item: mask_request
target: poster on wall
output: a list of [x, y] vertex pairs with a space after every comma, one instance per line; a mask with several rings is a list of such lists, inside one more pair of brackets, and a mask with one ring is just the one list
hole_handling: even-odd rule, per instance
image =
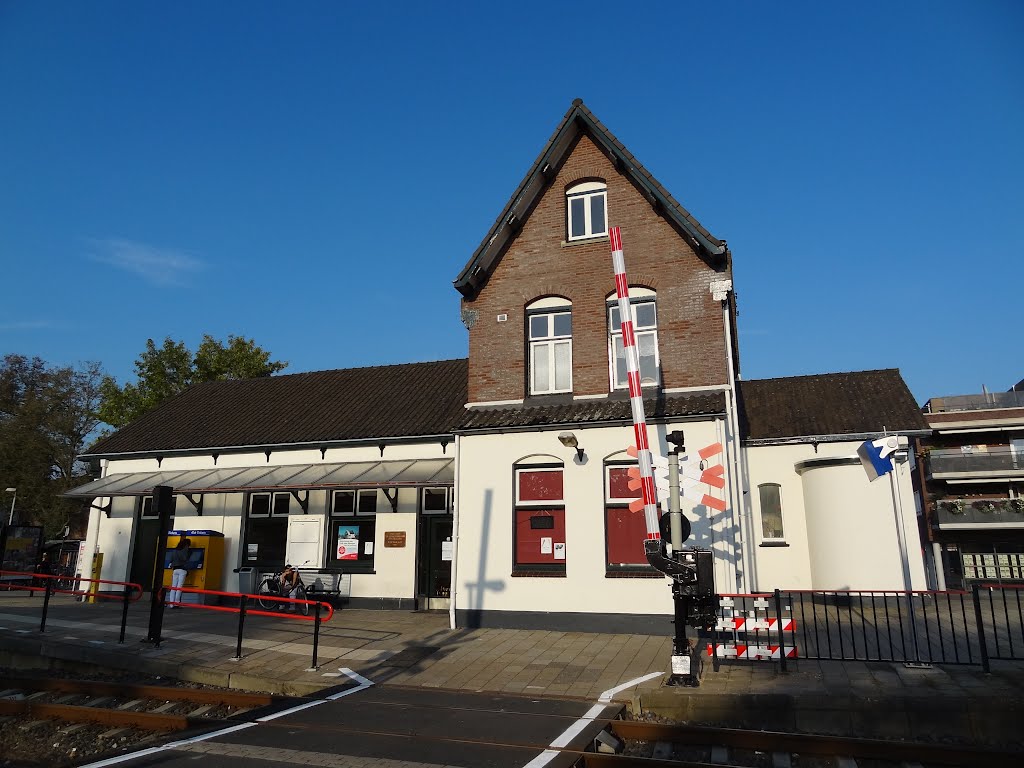
[[336, 559], [341, 560], [353, 560], [358, 559], [359, 553], [359, 525], [339, 525], [337, 533], [337, 544]]
[[552, 537], [541, 537], [540, 542], [540, 550], [541, 554], [552, 554], [553, 542]]
[[554, 560], [565, 560], [565, 545], [564, 541], [559, 543], [554, 543]]

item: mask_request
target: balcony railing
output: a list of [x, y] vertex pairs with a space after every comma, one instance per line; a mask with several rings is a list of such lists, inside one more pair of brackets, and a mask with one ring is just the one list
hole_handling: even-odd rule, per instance
[[937, 501], [935, 521], [940, 525], [948, 524], [987, 526], [1004, 526], [1008, 524], [1024, 524], [1024, 499], [1009, 499], [1005, 498], [980, 498], [946, 499]]
[[929, 473], [933, 476], [945, 474], [996, 473], [1020, 473], [1024, 476], [1024, 452], [1017, 451], [1008, 446], [989, 447], [985, 450], [975, 449], [967, 453], [959, 449], [936, 449], [929, 452]]
[[926, 403], [925, 410], [929, 413], [936, 413], [1000, 409], [1020, 407], [1024, 409], [1024, 391], [1010, 391], [936, 398], [932, 398]]

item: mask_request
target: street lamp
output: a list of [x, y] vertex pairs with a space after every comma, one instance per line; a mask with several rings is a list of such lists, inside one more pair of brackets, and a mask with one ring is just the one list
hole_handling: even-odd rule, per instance
[[17, 494], [17, 488], [13, 487], [9, 487], [5, 489], [5, 493], [11, 493], [13, 494], [9, 517], [8, 526], [9, 528], [13, 523], [13, 517], [15, 509], [16, 498]]

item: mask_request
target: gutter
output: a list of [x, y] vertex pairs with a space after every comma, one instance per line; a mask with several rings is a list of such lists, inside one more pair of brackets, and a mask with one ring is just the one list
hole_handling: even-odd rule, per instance
[[904, 430], [895, 428], [859, 433], [835, 434], [772, 438], [748, 439], [744, 441], [745, 445], [752, 447], [843, 442], [859, 440], [875, 439], [894, 434], [899, 434], [909, 436], [928, 436], [932, 434], [933, 430]]
[[452, 443], [455, 436], [454, 432], [431, 435], [357, 438], [345, 440], [331, 440], [289, 443], [272, 443], [241, 445], [229, 445], [171, 449], [151, 449], [135, 451], [92, 453], [83, 453], [78, 456], [79, 460], [94, 458], [101, 459], [132, 457], [140, 458], [175, 455], [204, 455], [212, 452], [225, 453], [233, 453], [250, 452], [256, 450], [269, 451], [307, 449], [311, 448], [322, 449], [345, 447], [373, 446], [377, 447], [422, 442], [439, 442]]

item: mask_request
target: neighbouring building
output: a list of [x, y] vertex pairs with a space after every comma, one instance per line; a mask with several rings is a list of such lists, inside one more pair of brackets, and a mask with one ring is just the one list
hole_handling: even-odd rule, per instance
[[[908, 461], [897, 461], [894, 473], [871, 482], [856, 452], [864, 441], [895, 433], [915, 438], [928, 435], [928, 425], [898, 372], [893, 369], [741, 381], [730, 248], [698, 223], [581, 102], [575, 101], [455, 281], [468, 334], [468, 359], [332, 371], [201, 385], [170, 401], [91, 448], [87, 457], [100, 465], [101, 478], [73, 493], [94, 500], [86, 548], [110, 553], [103, 574], [111, 578], [136, 577], [150, 568], [157, 532], [147, 514], [147, 496], [158, 483], [176, 488], [175, 527], [215, 529], [227, 538], [225, 589], [238, 586], [232, 569], [249, 566], [272, 572], [286, 561], [351, 575], [353, 604], [449, 609], [460, 626], [534, 626], [666, 631], [672, 607], [666, 580], [643, 557], [644, 516], [630, 512], [626, 476], [633, 433], [608, 236], [609, 225], [621, 227], [652, 449], [665, 455], [670, 433], [682, 432], [687, 452], [720, 442], [726, 479], [724, 511], [684, 502], [694, 532], [688, 543], [715, 551], [717, 590], [925, 588], [921, 548], [905, 544], [917, 525]], [[338, 558], [340, 536], [359, 539], [358, 557]]]
[[919, 438], [916, 447], [920, 470], [917, 480], [922, 517], [922, 541], [927, 544], [929, 572], [937, 589], [970, 587], [974, 583], [1024, 583], [1024, 381], [1009, 391], [929, 399], [924, 408], [925, 417], [934, 434]]

